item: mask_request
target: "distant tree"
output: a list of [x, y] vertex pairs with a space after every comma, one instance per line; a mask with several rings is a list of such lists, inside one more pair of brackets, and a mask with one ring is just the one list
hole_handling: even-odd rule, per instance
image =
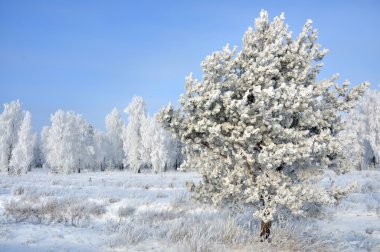
[[109, 143], [108, 150], [108, 160], [107, 164], [109, 168], [114, 168], [123, 169], [123, 159], [125, 155], [123, 149], [123, 137], [122, 139], [123, 130], [125, 127], [124, 123], [121, 118], [119, 111], [115, 107], [111, 113], [107, 116], [105, 121], [106, 123], [106, 134], [108, 145]]
[[42, 149], [41, 150], [42, 145], [41, 138], [36, 133], [36, 141], [34, 145], [34, 151], [33, 149], [34, 156], [34, 160], [32, 166], [33, 167], [42, 167], [44, 162], [43, 161], [44, 159]]
[[92, 127], [84, 120], [82, 116], [78, 115], [73, 112], [66, 112], [59, 110], [51, 116], [51, 122], [52, 124], [49, 129], [46, 139], [46, 161], [48, 165], [54, 172], [63, 173], [81, 172], [82, 169], [89, 168], [93, 164], [94, 148], [92, 144], [94, 132]]
[[95, 137], [97, 130], [91, 125], [86, 122], [82, 116], [82, 118], [84, 122], [83, 126], [84, 130], [81, 134], [84, 148], [85, 147], [82, 158], [83, 160], [83, 167], [88, 170], [93, 171], [97, 171], [100, 169], [100, 165], [97, 161], [97, 157], [95, 156], [99, 153], [96, 153], [95, 145], [95, 141], [96, 141]]
[[349, 113], [345, 122], [345, 129], [341, 135], [344, 148], [343, 152], [354, 168], [359, 170], [372, 169], [380, 169], [380, 91], [368, 91], [355, 108]]
[[186, 157], [185, 156], [183, 152], [184, 152], [184, 146], [180, 140], [171, 136], [173, 140], [171, 141], [171, 145], [173, 145], [169, 148], [172, 150], [170, 154], [171, 156], [169, 166], [170, 168], [171, 166], [174, 170], [178, 170], [183, 162], [184, 162]]
[[112, 153], [113, 149], [109, 147], [112, 145], [109, 142], [107, 135], [97, 130], [95, 130], [93, 142], [94, 150], [94, 167], [97, 167], [97, 170], [105, 171], [106, 169], [111, 170], [115, 168], [115, 165]]
[[163, 172], [174, 167], [178, 152], [176, 143], [169, 132], [163, 129], [162, 127], [154, 118], [148, 117], [143, 121], [141, 130], [142, 142], [143, 145], [148, 154], [148, 158], [147, 162], [152, 168], [155, 173], [159, 172]]
[[9, 168], [10, 166], [10, 174], [18, 174], [16, 175], [24, 174], [30, 171], [31, 167], [34, 162], [34, 155], [36, 143], [36, 134], [32, 132], [31, 118], [31, 114], [27, 111], [20, 127], [18, 134], [18, 140], [12, 153], [12, 157], [11, 158]]
[[221, 51], [215, 52], [202, 63], [203, 75], [201, 81], [196, 80], [190, 75], [186, 81], [186, 93], [180, 99], [180, 108], [167, 107], [161, 111], [158, 117], [162, 124], [180, 139], [189, 149], [191, 154], [182, 167], [196, 167], [204, 179], [194, 187], [194, 197], [201, 201], [224, 206], [238, 207], [246, 205], [256, 208], [255, 216], [261, 220], [261, 237], [265, 239], [269, 238], [271, 223], [280, 209], [284, 208], [296, 215], [302, 214], [304, 205], [309, 202], [321, 204], [334, 203], [337, 191], [329, 191], [314, 184], [310, 181], [327, 168], [340, 171], [341, 148], [336, 136], [342, 129], [341, 112], [347, 112], [364, 92], [367, 84], [350, 89], [346, 81], [341, 88], [335, 83], [336, 77], [328, 80], [317, 81], [316, 77], [323, 65], [318, 63], [323, 58], [328, 50], [320, 50], [320, 46], [316, 44], [317, 32], [311, 28], [311, 21], [307, 21], [298, 37], [293, 40], [284, 23], [284, 15], [275, 18], [273, 22], [269, 22], [267, 11], [262, 11], [259, 18], [255, 20], [255, 30], [249, 28], [243, 38], [243, 46], [241, 51], [237, 53], [235, 48], [231, 51], [228, 45]]
[[47, 151], [49, 133], [50, 127], [48, 126], [44, 126], [41, 131], [39, 141], [39, 147], [41, 163], [43, 167], [48, 164], [47, 163], [46, 158], [48, 150]]
[[25, 113], [21, 107], [21, 103], [17, 100], [18, 101], [13, 101], [9, 103], [4, 103], [4, 111], [0, 115], [0, 171], [8, 173], [10, 172], [10, 162], [12, 158], [13, 152], [18, 140], [18, 135], [21, 124], [24, 118]]
[[142, 143], [141, 128], [143, 123], [147, 116], [145, 104], [141, 97], [134, 97], [131, 102], [124, 111], [128, 116], [128, 122], [127, 126], [123, 131], [123, 147], [125, 154], [124, 165], [130, 167], [128, 168], [138, 173], [140, 173], [141, 168], [147, 163], [148, 159], [148, 154]]

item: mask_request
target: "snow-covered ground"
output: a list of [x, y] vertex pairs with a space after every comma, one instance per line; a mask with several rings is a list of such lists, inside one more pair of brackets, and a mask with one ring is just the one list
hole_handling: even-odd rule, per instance
[[[273, 225], [273, 237], [271, 243], [263, 243], [258, 240], [258, 222], [250, 221], [252, 212], [233, 214], [210, 207], [200, 205], [190, 200], [185, 185], [186, 181], [199, 181], [199, 176], [192, 172], [187, 173], [171, 172], [159, 174], [135, 174], [128, 172], [106, 172], [59, 175], [48, 174], [46, 170], [37, 169], [27, 175], [16, 177], [0, 176], [0, 251], [246, 251], [309, 250], [332, 251], [380, 251], [380, 172], [373, 171], [355, 172], [339, 177], [331, 175], [331, 181], [335, 180], [338, 185], [354, 180], [358, 180], [359, 188], [338, 206], [324, 208], [312, 221], [294, 220], [290, 223]], [[328, 176], [323, 183], [330, 183]]]
[[346, 247], [356, 251], [361, 250], [380, 251], [380, 171], [354, 171], [338, 177], [332, 175], [331, 178], [338, 186], [354, 181], [358, 182], [358, 189], [345, 198], [338, 206], [325, 208], [325, 219], [318, 221], [322, 232], [330, 232], [336, 236], [340, 236], [346, 243]]

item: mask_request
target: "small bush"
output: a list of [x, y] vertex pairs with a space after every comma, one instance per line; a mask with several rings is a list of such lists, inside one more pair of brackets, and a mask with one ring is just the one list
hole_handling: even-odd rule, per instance
[[343, 247], [339, 240], [334, 240], [332, 236], [321, 237], [320, 233], [317, 227], [308, 222], [299, 221], [301, 222], [294, 221], [284, 226], [281, 227], [275, 223], [272, 227], [271, 241], [273, 247], [288, 251], [330, 251], [335, 250], [337, 251], [344, 248]]
[[374, 181], [367, 181], [366, 183], [362, 185], [360, 189], [362, 190], [359, 190], [363, 193], [371, 193], [376, 191], [380, 189], [379, 185], [374, 183], [376, 182]]
[[138, 223], [134, 220], [124, 222], [114, 222], [108, 223], [108, 230], [112, 232], [116, 232], [116, 234], [111, 235], [109, 241], [109, 246], [114, 247], [128, 245], [135, 244], [143, 241], [152, 236], [151, 229], [147, 224], [142, 223]]
[[118, 198], [109, 198], [108, 202], [111, 204], [113, 204], [120, 201], [120, 199]]
[[135, 213], [136, 209], [134, 207], [130, 207], [126, 206], [128, 207], [120, 207], [118, 211], [118, 215], [120, 218], [124, 218], [129, 217]]
[[251, 240], [252, 234], [248, 231], [236, 223], [236, 221], [232, 218], [215, 215], [213, 216], [204, 218], [200, 216], [194, 217], [183, 218], [172, 224], [167, 234], [167, 238], [168, 240], [177, 244], [181, 247], [187, 248], [191, 251], [213, 251], [217, 248], [221, 249], [220, 245], [231, 247], [237, 245], [243, 245]]
[[11, 239], [11, 237], [9, 229], [8, 229], [4, 227], [0, 226], [0, 241], [3, 240], [7, 240]]
[[12, 218], [16, 222], [28, 222], [36, 224], [45, 223], [43, 224], [56, 223], [64, 223], [69, 225], [82, 227], [88, 225], [91, 216], [98, 216], [105, 213], [105, 207], [81, 198], [73, 198], [53, 199], [41, 200], [39, 197], [25, 198], [17, 201], [13, 200], [5, 204], [5, 213], [8, 218]]
[[58, 180], [54, 180], [50, 183], [53, 185], [59, 185], [59, 181]]
[[23, 195], [25, 190], [23, 186], [15, 186], [17, 187], [13, 187], [12, 190], [12, 195]]
[[148, 190], [154, 186], [150, 184], [147, 184], [142, 187], [147, 190]]
[[156, 195], [157, 198], [167, 198], [168, 196], [168, 195], [162, 192], [158, 192]]
[[177, 215], [178, 214], [173, 211], [168, 210], [164, 209], [166, 210], [147, 210], [139, 213], [139, 218], [140, 218], [146, 222], [153, 223], [157, 223], [163, 221], [170, 220], [174, 219], [178, 217]]
[[171, 201], [171, 205], [174, 209], [185, 206], [189, 201], [189, 193], [185, 192], [183, 192], [175, 195], [174, 199]]

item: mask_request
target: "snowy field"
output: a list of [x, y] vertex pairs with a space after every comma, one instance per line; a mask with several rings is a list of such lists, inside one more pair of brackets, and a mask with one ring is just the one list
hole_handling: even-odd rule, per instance
[[323, 183], [328, 184], [335, 180], [338, 185], [357, 179], [360, 187], [337, 207], [328, 207], [314, 214], [316, 218], [311, 221], [293, 219], [274, 224], [272, 241], [263, 243], [258, 240], [258, 222], [251, 221], [252, 212], [232, 213], [200, 205], [190, 200], [185, 185], [186, 181], [199, 181], [197, 173], [134, 174], [129, 172], [103, 172], [66, 175], [51, 175], [45, 170], [36, 169], [29, 174], [17, 177], [4, 176], [0, 178], [0, 251], [280, 251], [380, 251], [380, 172], [373, 171], [355, 172], [337, 178], [332, 175], [324, 179]]

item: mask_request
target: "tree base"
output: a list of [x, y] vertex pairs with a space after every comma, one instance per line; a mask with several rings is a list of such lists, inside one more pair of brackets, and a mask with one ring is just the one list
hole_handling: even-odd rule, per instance
[[263, 220], [261, 223], [261, 230], [260, 235], [261, 241], [267, 241], [270, 235], [270, 230], [272, 222], [270, 221], [266, 223]]

